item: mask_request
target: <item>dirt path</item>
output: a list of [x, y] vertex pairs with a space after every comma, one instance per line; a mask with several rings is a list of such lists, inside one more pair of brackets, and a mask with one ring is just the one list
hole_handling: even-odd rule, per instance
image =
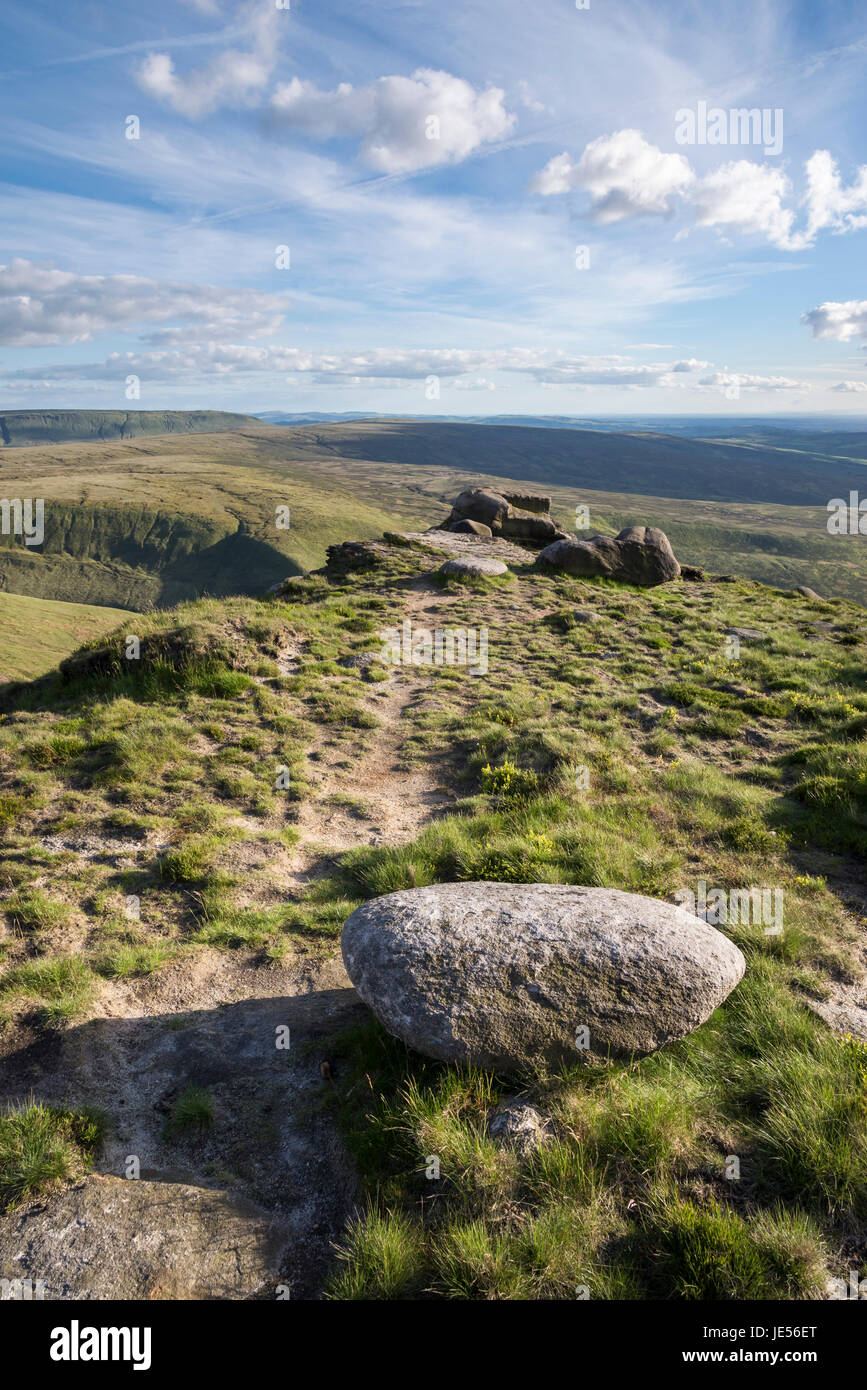
[[[362, 845], [399, 844], [412, 840], [435, 815], [448, 809], [454, 798], [437, 764], [427, 758], [421, 765], [406, 766], [407, 711], [412, 706], [425, 703], [432, 694], [430, 677], [417, 667], [398, 665], [387, 667], [388, 680], [364, 686], [358, 702], [378, 720], [360, 753], [348, 759], [346, 744], [336, 737], [326, 738], [312, 752], [309, 768], [315, 785], [301, 804], [297, 825], [302, 837], [298, 847], [298, 864], [303, 877], [323, 845], [340, 852]], [[454, 601], [418, 581], [408, 592], [403, 617], [419, 628], [440, 626], [442, 611]]]

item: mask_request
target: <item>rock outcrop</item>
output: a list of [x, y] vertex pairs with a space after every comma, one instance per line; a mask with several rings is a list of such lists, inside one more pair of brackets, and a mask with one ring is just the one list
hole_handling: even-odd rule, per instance
[[488, 529], [493, 536], [539, 544], [547, 544], [565, 535], [550, 515], [551, 497], [543, 495], [502, 492], [487, 488], [471, 488], [462, 492], [454, 503], [450, 516], [443, 525], [443, 529], [466, 531], [468, 522]]
[[537, 563], [541, 566], [549, 566], [579, 577], [604, 577], [644, 587], [651, 587], [679, 577], [680, 568], [667, 537], [663, 531], [654, 527], [633, 526], [625, 529], [614, 538], [597, 535], [584, 540], [576, 537], [564, 537], [547, 546], [538, 556]]
[[326, 547], [327, 561], [325, 571], [330, 576], [340, 576], [351, 572], [375, 569], [384, 564], [388, 557], [388, 545], [381, 542], [365, 541], [348, 541]]
[[688, 1034], [708, 1018], [742, 978], [744, 957], [727, 937], [681, 907], [617, 890], [576, 886], [471, 882], [399, 891], [370, 901], [351, 913], [341, 936], [344, 962], [357, 991], [389, 1032], [422, 1053], [444, 1061], [470, 1062], [505, 1073], [522, 1073], [539, 1067], [646, 1054]]

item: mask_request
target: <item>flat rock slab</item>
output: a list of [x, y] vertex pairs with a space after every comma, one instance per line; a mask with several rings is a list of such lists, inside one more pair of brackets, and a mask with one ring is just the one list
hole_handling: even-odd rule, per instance
[[481, 536], [434, 528], [426, 532], [418, 533], [410, 532], [402, 533], [409, 540], [418, 542], [424, 549], [443, 554], [469, 558], [479, 556], [500, 560], [510, 566], [535, 564], [537, 553], [510, 540], [499, 538], [487, 539]]
[[0, 1279], [42, 1281], [46, 1300], [206, 1300], [274, 1298], [288, 1254], [289, 1230], [261, 1207], [230, 1192], [169, 1183], [91, 1176], [38, 1206], [25, 1209], [5, 1221], [0, 1232]]
[[438, 572], [442, 575], [455, 578], [498, 576], [508, 572], [508, 567], [502, 560], [476, 556], [464, 558], [456, 558], [448, 560], [440, 567]]
[[[92, 1106], [106, 1116], [104, 1142], [94, 1165], [107, 1184], [87, 1191], [88, 1248], [103, 1276], [100, 1290], [127, 1276], [117, 1251], [137, 1222], [151, 1233], [153, 1289], [164, 1288], [160, 1230], [171, 1223], [183, 1232], [184, 1210], [197, 1211], [197, 1227], [187, 1232], [192, 1250], [220, 1185], [232, 1189], [219, 1208], [241, 1242], [244, 1212], [252, 1218], [249, 1251], [260, 1246], [258, 1227], [266, 1210], [279, 1228], [290, 1231], [284, 1272], [294, 1298], [317, 1298], [334, 1258], [333, 1246], [357, 1202], [357, 1179], [334, 1120], [322, 1103], [330, 1083], [320, 1072], [320, 1060], [330, 1058], [333, 1040], [367, 1015], [337, 960], [302, 971], [280, 967], [261, 971], [234, 966], [224, 973], [208, 955], [166, 967], [157, 976], [119, 986], [110, 999], [118, 1014], [94, 1018], [8, 1049], [0, 1062], [0, 1105], [24, 1103], [31, 1097], [65, 1109]], [[192, 1084], [207, 1089], [213, 1104], [213, 1123], [202, 1132], [166, 1133], [166, 1124], [180, 1095]], [[21, 1213], [0, 1214], [0, 1252], [10, 1257], [26, 1248], [17, 1234]], [[58, 1223], [72, 1198], [58, 1197], [49, 1201], [46, 1219]], [[129, 1155], [140, 1158], [140, 1180], [124, 1178]], [[255, 1289], [250, 1260], [242, 1264], [243, 1288]], [[145, 1208], [151, 1201], [161, 1208], [149, 1225]], [[54, 1264], [33, 1268], [46, 1281]], [[134, 1220], [128, 1202], [141, 1202]], [[176, 1297], [159, 1291], [141, 1297]], [[92, 1297], [126, 1297], [119, 1291]]]
[[521, 1073], [542, 1064], [550, 1066], [647, 1054], [695, 1030], [725, 999], [744, 974], [745, 958], [727, 937], [680, 906], [612, 889], [556, 885], [479, 882], [439, 885], [388, 894], [364, 904], [351, 914], [343, 928], [342, 949], [347, 971], [358, 992], [387, 1030], [418, 1051], [440, 1060], [469, 1062], [505, 1073]]

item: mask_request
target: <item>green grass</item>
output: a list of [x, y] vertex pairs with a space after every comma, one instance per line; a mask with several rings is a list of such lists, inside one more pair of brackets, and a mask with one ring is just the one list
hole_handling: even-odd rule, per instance
[[63, 926], [68, 922], [70, 914], [69, 906], [60, 900], [49, 896], [40, 889], [22, 889], [13, 894], [4, 905], [4, 911], [15, 927], [23, 931], [40, 932]]
[[61, 660], [86, 642], [113, 630], [132, 617], [124, 609], [26, 596], [18, 593], [0, 592], [0, 682], [32, 680], [57, 666]]
[[36, 1005], [43, 1020], [48, 1026], [62, 1026], [79, 1017], [88, 1007], [92, 999], [94, 983], [92, 971], [86, 962], [70, 956], [56, 956], [10, 966], [0, 977], [0, 996], [12, 1000], [17, 998]]
[[212, 1126], [214, 1119], [214, 1104], [212, 1095], [207, 1089], [197, 1085], [191, 1084], [180, 1094], [172, 1107], [171, 1113], [165, 1127], [166, 1137], [176, 1139], [204, 1133]]
[[676, 1197], [665, 1197], [659, 1202], [648, 1223], [647, 1241], [657, 1248], [666, 1267], [672, 1297], [693, 1300], [765, 1299], [818, 1296], [823, 1282], [823, 1250], [821, 1236], [813, 1222], [801, 1212], [771, 1211], [749, 1220], [711, 1201], [703, 1209]]
[[122, 942], [109, 948], [95, 961], [95, 968], [99, 974], [110, 979], [120, 979], [151, 974], [158, 970], [172, 958], [172, 953], [163, 942], [154, 942], [136, 943]]
[[12, 1210], [38, 1197], [44, 1196], [88, 1167], [101, 1145], [103, 1121], [95, 1112], [64, 1111], [35, 1101], [0, 1113], [0, 1211]]

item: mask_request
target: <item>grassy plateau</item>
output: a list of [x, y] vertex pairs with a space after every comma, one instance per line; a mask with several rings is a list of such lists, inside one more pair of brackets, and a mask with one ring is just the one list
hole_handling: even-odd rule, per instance
[[[650, 590], [556, 575], [520, 564], [498, 580], [435, 584], [440, 557], [411, 544], [380, 545], [375, 568], [341, 577], [311, 573], [278, 597], [208, 597], [135, 617], [141, 653], [130, 660], [123, 629], [90, 642], [52, 675], [6, 689], [0, 701], [0, 894], [0, 1044], [13, 1068], [23, 1037], [36, 1046], [110, 1010], [118, 982], [139, 980], [142, 1011], [165, 972], [217, 953], [264, 972], [287, 960], [324, 961], [338, 952], [342, 921], [364, 899], [398, 889], [463, 879], [608, 885], [668, 900], [703, 881], [724, 891], [758, 885], [783, 891], [784, 932], [772, 937], [750, 922], [724, 927], [747, 957], [746, 978], [708, 1022], [683, 1041], [629, 1064], [505, 1078], [421, 1059], [368, 1019], [339, 1035], [327, 1101], [359, 1173], [360, 1199], [323, 1291], [330, 1299], [533, 1299], [616, 1298], [801, 1299], [819, 1296], [830, 1272], [864, 1267], [863, 1225], [867, 1212], [867, 1044], [819, 1016], [848, 997], [862, 973], [867, 837], [867, 648], [862, 608], [841, 595], [817, 602], [749, 578], [681, 580]], [[36, 1100], [0, 1125], [0, 1200], [12, 1209], [39, 1186], [80, 1170], [98, 1149], [97, 1123], [84, 1110], [48, 1112]], [[102, 446], [85, 485], [95, 508], [118, 486], [158, 512], [180, 479], [202, 478], [186, 505], [242, 511], [238, 459], [214, 460], [214, 436], [193, 471], [190, 442], [146, 443], [141, 473], [120, 474], [116, 446]], [[325, 445], [293, 467], [293, 486], [327, 490], [346, 537], [362, 535], [378, 515], [430, 516], [441, 490], [454, 493], [454, 469], [361, 469], [342, 501]], [[424, 623], [488, 629], [489, 671], [483, 678], [457, 666], [411, 668], [397, 708], [393, 671], [379, 662], [380, 632], [424, 604]], [[374, 762], [396, 801], [423, 784], [443, 803], [398, 837], [371, 834], [360, 773]], [[548, 1141], [526, 1157], [493, 1142], [486, 1126], [493, 1105], [518, 1090], [548, 1117]], [[282, 498], [287, 463], [277, 430], [250, 436], [256, 478]], [[210, 1125], [208, 1094], [183, 1095], [166, 1127]], [[63, 489], [65, 460], [37, 463], [47, 493]], [[694, 539], [682, 561], [702, 557], [701, 523]]]

